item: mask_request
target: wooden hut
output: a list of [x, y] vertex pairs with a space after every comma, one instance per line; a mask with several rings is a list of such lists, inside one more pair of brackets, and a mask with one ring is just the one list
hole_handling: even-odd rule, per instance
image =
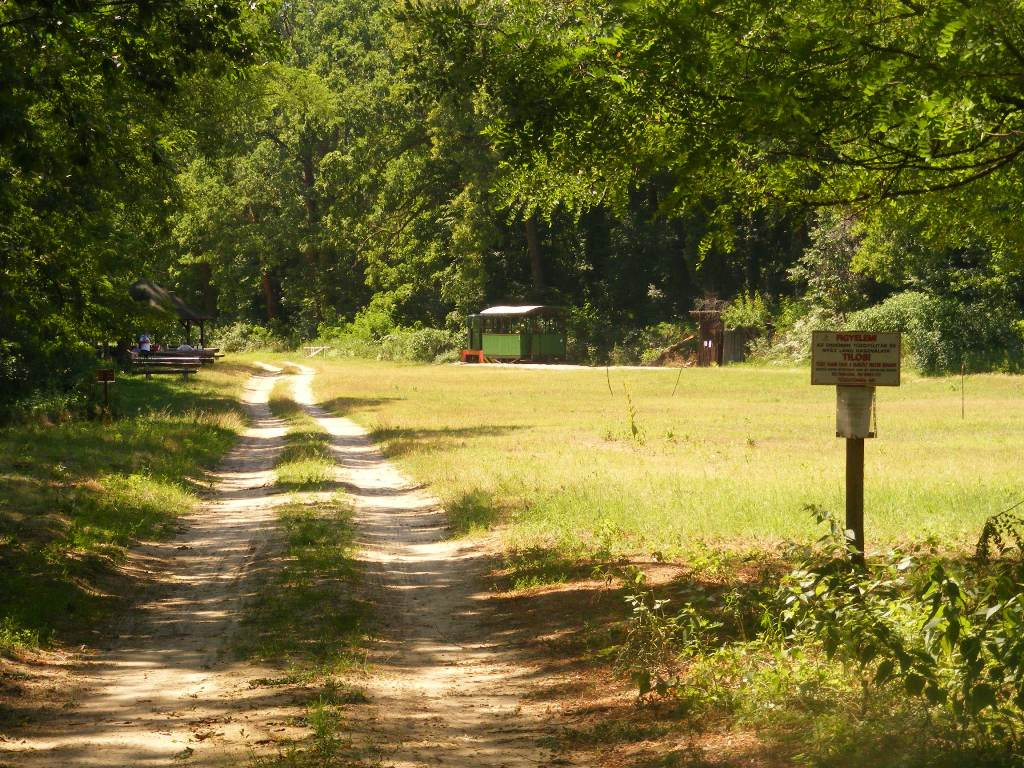
[[697, 366], [723, 365], [746, 360], [747, 345], [758, 336], [758, 330], [754, 328], [726, 328], [722, 316], [725, 309], [729, 306], [729, 302], [712, 297], [697, 300], [695, 307], [690, 313], [699, 325]]
[[713, 364], [722, 365], [725, 361], [723, 357], [725, 330], [721, 315], [728, 305], [726, 301], [713, 297], [707, 297], [696, 300], [694, 309], [688, 313], [698, 322], [698, 338], [697, 365], [706, 367]]

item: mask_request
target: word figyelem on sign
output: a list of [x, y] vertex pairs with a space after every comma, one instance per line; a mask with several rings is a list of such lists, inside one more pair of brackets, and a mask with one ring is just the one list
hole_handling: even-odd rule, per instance
[[813, 331], [812, 336], [812, 385], [862, 386], [867, 387], [882, 386], [900, 386], [901, 334], [854, 331]]

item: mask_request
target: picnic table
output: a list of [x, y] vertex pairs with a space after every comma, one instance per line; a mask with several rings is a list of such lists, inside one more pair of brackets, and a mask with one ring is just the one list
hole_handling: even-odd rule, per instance
[[142, 355], [132, 358], [131, 365], [131, 373], [144, 374], [148, 380], [154, 375], [180, 374], [184, 380], [188, 380], [189, 375], [197, 372], [204, 363], [205, 358], [175, 351], [172, 355], [165, 352], [152, 353], [147, 356]]

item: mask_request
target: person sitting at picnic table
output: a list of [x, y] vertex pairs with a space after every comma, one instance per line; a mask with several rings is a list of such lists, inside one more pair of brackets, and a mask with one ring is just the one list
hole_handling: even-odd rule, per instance
[[152, 348], [152, 344], [150, 336], [146, 333], [143, 333], [139, 339], [139, 353], [141, 357], [147, 357], [151, 354]]

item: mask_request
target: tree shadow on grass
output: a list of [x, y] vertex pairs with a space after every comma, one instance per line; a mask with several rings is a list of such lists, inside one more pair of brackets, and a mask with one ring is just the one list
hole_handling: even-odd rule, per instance
[[[470, 427], [408, 428], [383, 425], [370, 429], [370, 437], [380, 445], [384, 454], [390, 458], [398, 457], [422, 450], [433, 452], [444, 451], [465, 446], [475, 439], [482, 437], [504, 436], [525, 428], [517, 425], [491, 425], [483, 424]], [[466, 466], [466, 472], [474, 472], [476, 467]]]
[[85, 420], [52, 425], [26, 424], [0, 428], [0, 591], [0, 621], [44, 639], [54, 635], [66, 641], [89, 641], [94, 622], [120, 602], [116, 595], [132, 594], [125, 580], [131, 578], [119, 567], [125, 548], [141, 540], [165, 539], [177, 532], [179, 515], [189, 511], [198, 493], [206, 489], [202, 470], [213, 467], [237, 438], [229, 422], [195, 417], [196, 412], [219, 414], [239, 412], [235, 399], [172, 382], [118, 379], [115, 418], [109, 424]]
[[352, 662], [360, 644], [370, 609], [364, 601], [353, 597], [353, 586], [359, 574], [353, 556], [353, 531], [348, 504], [335, 497], [310, 504], [297, 501], [283, 506], [278, 511], [286, 543], [286, 550], [272, 573], [266, 573], [253, 599], [248, 602], [241, 623], [242, 630], [233, 641], [234, 652], [240, 657], [279, 662], [291, 661], [294, 673], [304, 670], [337, 670]]
[[446, 503], [445, 508], [451, 533], [457, 537], [486, 531], [502, 521], [507, 511], [503, 507], [499, 493], [486, 489], [474, 489]]
[[244, 379], [253, 372], [248, 366], [218, 363], [215, 370], [204, 368], [197, 374], [197, 378], [184, 381], [177, 376], [158, 376], [148, 380], [141, 376], [120, 376], [111, 390], [112, 410], [115, 418], [143, 417], [147, 412], [165, 410], [178, 414], [194, 411], [242, 413], [242, 409], [237, 400], [225, 394], [220, 394], [202, 378], [208, 370], [220, 375]]
[[318, 405], [333, 416], [347, 416], [353, 412], [366, 410], [375, 411], [381, 406], [387, 403], [400, 401], [406, 399], [399, 397], [387, 397], [361, 398], [340, 396], [322, 402]]

